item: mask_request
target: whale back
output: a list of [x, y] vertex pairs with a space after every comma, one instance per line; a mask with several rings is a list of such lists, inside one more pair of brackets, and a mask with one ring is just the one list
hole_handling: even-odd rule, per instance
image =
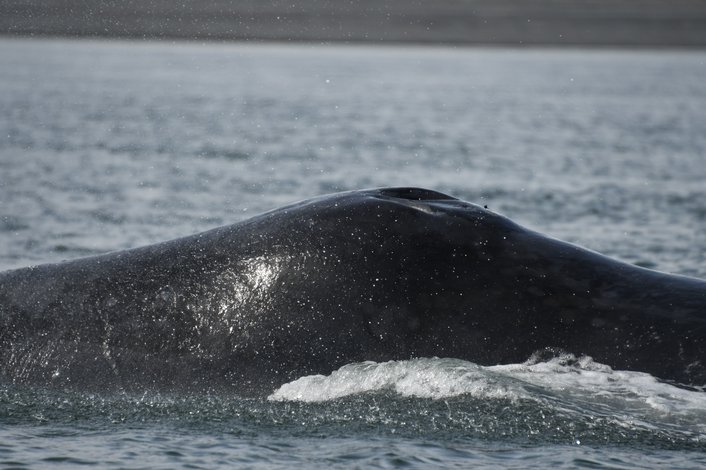
[[589, 356], [612, 367], [647, 371], [664, 379], [693, 384], [706, 383], [706, 282], [638, 268], [536, 233], [483, 208], [434, 191], [412, 188], [389, 188], [342, 193], [297, 203], [230, 226], [146, 247], [0, 273], [0, 359], [4, 381], [118, 389], [232, 387], [248, 391], [267, 389], [306, 374], [327, 373], [349, 362], [437, 356], [462, 358], [481, 364], [522, 362], [538, 351], [553, 348]]

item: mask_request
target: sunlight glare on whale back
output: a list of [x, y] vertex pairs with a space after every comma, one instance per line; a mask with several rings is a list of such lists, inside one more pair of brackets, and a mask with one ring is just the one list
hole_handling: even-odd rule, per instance
[[237, 263], [237, 269], [228, 269], [218, 276], [215, 283], [216, 287], [211, 290], [211, 297], [218, 313], [225, 315], [233, 315], [238, 316], [239, 307], [255, 299], [265, 301], [278, 277], [281, 273], [282, 267], [288, 259], [283, 255], [272, 255], [266, 256], [262, 255], [245, 259]]

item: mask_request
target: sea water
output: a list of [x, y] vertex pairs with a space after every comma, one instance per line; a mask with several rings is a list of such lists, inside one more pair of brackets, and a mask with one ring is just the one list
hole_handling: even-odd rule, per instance
[[[161, 241], [236, 222], [282, 204], [330, 192], [376, 186], [411, 185], [427, 187], [487, 206], [526, 226], [645, 267], [706, 278], [706, 60], [705, 51], [542, 49], [250, 44], [127, 41], [2, 39], [0, 43], [0, 269], [62, 260]], [[613, 370], [586, 357], [562, 356], [547, 360], [485, 367], [451, 358], [419, 358], [407, 361], [349, 364], [327, 376], [302, 377], [259, 399], [225, 395], [96, 394], [0, 384], [0, 466], [19, 468], [95, 466], [100, 468], [481, 467], [699, 468], [706, 466], [706, 394], [665, 384], [644, 373]]]

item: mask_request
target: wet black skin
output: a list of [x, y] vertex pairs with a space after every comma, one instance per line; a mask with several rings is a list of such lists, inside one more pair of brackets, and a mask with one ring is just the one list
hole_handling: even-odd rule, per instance
[[645, 371], [667, 381], [696, 386], [706, 384], [706, 281], [642, 269], [530, 231], [495, 213], [437, 192], [412, 188], [389, 188], [334, 194], [288, 206], [230, 226], [147, 247], [0, 273], [0, 381], [99, 390], [193, 390], [226, 389], [246, 393], [269, 393], [279, 385], [306, 374], [328, 373], [347, 363], [366, 360], [383, 361], [435, 356], [461, 358], [483, 365], [524, 362], [536, 351], [551, 348], [586, 356], [617, 369]]

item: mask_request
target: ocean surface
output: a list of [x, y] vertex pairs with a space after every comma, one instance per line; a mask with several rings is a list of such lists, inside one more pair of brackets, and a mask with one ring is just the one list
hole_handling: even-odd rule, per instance
[[[638, 265], [706, 279], [706, 51], [469, 48], [15, 39], [0, 39], [0, 270], [136, 247], [236, 222], [286, 203], [331, 192], [378, 186], [423, 186], [487, 206], [528, 227]], [[485, 367], [451, 358], [421, 358], [400, 362], [350, 364], [328, 376], [301, 377], [260, 400], [225, 394], [103, 394], [0, 384], [0, 468], [96, 467], [101, 468], [706, 468], [706, 393], [674, 387], [643, 373], [613, 370], [586, 357], [561, 356], [547, 361]]]

